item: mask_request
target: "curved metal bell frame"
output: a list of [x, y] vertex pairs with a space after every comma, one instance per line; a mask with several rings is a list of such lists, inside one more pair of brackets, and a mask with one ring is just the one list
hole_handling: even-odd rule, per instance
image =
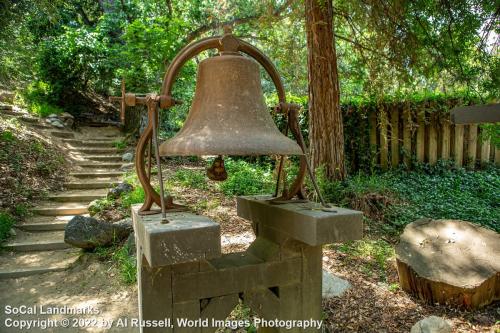
[[[171, 97], [171, 91], [176, 78], [183, 65], [192, 58], [203, 51], [210, 49], [218, 49], [221, 55], [203, 60], [199, 67], [196, 91], [191, 110], [181, 131], [174, 137], [161, 145], [160, 155], [268, 155], [273, 154], [282, 155], [300, 155], [299, 173], [288, 189], [285, 185], [282, 195], [278, 196], [280, 177], [276, 186], [276, 201], [285, 201], [296, 197], [304, 199], [303, 185], [307, 164], [305, 153], [305, 146], [300, 131], [297, 118], [298, 106], [286, 102], [284, 87], [277, 71], [272, 63], [263, 53], [253, 46], [235, 37], [230, 33], [226, 33], [222, 36], [206, 38], [188, 45], [174, 58], [166, 72], [158, 104], [159, 108], [168, 108], [177, 103]], [[144, 214], [150, 211], [152, 204], [160, 202], [161, 196], [152, 188], [145, 168], [144, 159], [146, 148], [153, 135], [153, 119], [158, 116], [158, 107], [149, 113], [149, 124], [143, 133], [137, 146], [135, 164], [140, 181], [145, 190], [145, 203], [141, 209]], [[276, 87], [279, 101], [276, 111], [288, 116], [288, 125], [297, 142], [280, 133], [267, 110], [263, 97], [258, 64], [264, 67]], [[171, 197], [167, 197], [167, 209], [179, 209], [180, 205], [174, 205]], [[250, 58], [240, 54], [247, 54]]]

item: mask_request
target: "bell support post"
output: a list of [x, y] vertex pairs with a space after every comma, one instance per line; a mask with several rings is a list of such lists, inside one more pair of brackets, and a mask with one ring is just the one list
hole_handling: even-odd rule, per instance
[[[158, 106], [169, 107], [179, 103], [179, 102], [164, 96], [157, 96], [153, 102], [152, 96], [141, 97], [137, 97], [132, 94], [128, 94], [129, 100], [133, 100], [133, 104], [143, 104], [148, 106], [148, 123], [137, 143], [135, 157], [135, 166], [139, 180], [145, 192], [145, 200], [138, 212], [142, 214], [150, 214], [158, 212], [151, 210], [152, 205], [156, 204], [160, 207], [164, 206], [163, 213], [166, 209], [170, 211], [177, 210], [182, 210], [184, 206], [173, 203], [173, 197], [167, 196], [162, 202], [160, 194], [158, 194], [151, 184], [151, 174], [150, 170], [151, 166], [151, 148], [153, 141], [153, 136], [159, 120], [158, 110]], [[148, 171], [146, 171], [144, 160], [147, 148], [149, 160], [148, 167]], [[157, 166], [160, 170], [159, 162]], [[159, 180], [162, 184], [162, 179]]]

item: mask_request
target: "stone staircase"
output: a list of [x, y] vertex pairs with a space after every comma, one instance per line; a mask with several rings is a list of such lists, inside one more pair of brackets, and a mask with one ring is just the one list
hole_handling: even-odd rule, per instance
[[17, 116], [19, 120], [52, 137], [67, 152], [66, 156], [72, 163], [72, 170], [68, 175], [64, 185], [65, 191], [57, 193], [51, 193], [45, 201], [40, 203], [31, 210], [32, 215], [22, 223], [16, 226], [16, 235], [3, 244], [3, 250], [0, 254], [0, 278], [15, 278], [49, 272], [65, 270], [78, 260], [80, 250], [72, 248], [64, 242], [64, 227], [74, 215], [83, 215], [88, 213], [87, 207], [90, 202], [99, 198], [105, 197], [109, 188], [120, 181], [122, 173], [119, 168], [123, 165], [121, 158], [121, 151], [113, 146], [113, 142], [121, 138], [121, 134], [116, 127], [98, 128], [91, 127], [82, 128], [80, 132], [57, 129], [47, 125], [35, 118]]

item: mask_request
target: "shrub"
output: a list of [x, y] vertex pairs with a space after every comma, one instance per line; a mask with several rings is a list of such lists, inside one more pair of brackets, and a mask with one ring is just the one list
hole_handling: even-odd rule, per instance
[[114, 252], [112, 258], [118, 265], [119, 270], [121, 275], [122, 281], [127, 284], [132, 284], [136, 282], [136, 274], [137, 268], [136, 261], [135, 257], [134, 257], [129, 254], [130, 248], [129, 250], [129, 246], [126, 242], [121, 248]]
[[1, 242], [5, 240], [9, 237], [10, 228], [11, 229], [15, 222], [14, 218], [9, 214], [5, 212], [0, 212], [0, 242]]
[[47, 103], [42, 103], [34, 102], [36, 103], [32, 103], [29, 107], [29, 111], [39, 116], [40, 117], [46, 117], [52, 114], [59, 114], [63, 112], [63, 110], [57, 106], [51, 105]]
[[500, 232], [500, 206], [498, 202], [500, 195], [500, 169], [493, 167], [477, 171], [469, 171], [461, 168], [457, 169], [447, 163], [439, 163], [433, 167], [421, 165], [417, 170], [409, 171], [399, 169], [380, 174], [367, 175], [362, 173], [348, 177], [344, 182], [327, 182], [320, 177], [320, 184], [327, 200], [338, 205], [351, 207], [355, 209], [363, 210], [368, 217], [383, 222], [382, 227], [389, 231], [397, 233], [408, 224], [420, 218], [447, 219], [458, 219], [473, 222]]
[[143, 203], [145, 199], [145, 194], [144, 190], [141, 186], [137, 185], [135, 185], [133, 190], [130, 192], [123, 194], [121, 198], [121, 204], [122, 208], [128, 209], [134, 204]]
[[200, 170], [182, 169], [178, 169], [175, 173], [172, 179], [177, 182], [181, 185], [185, 187], [189, 187], [199, 189], [208, 189], [207, 178], [204, 172]]
[[125, 141], [121, 140], [115, 140], [117, 141], [113, 141], [113, 143], [112, 143], [114, 147], [120, 150], [122, 150], [126, 148], [127, 147], [127, 143]]
[[272, 170], [270, 165], [253, 165], [242, 160], [236, 160], [228, 159], [225, 161], [225, 165], [228, 175], [228, 179], [225, 181], [220, 183], [219, 187], [224, 194], [232, 196], [237, 195], [268, 194], [272, 193], [274, 184], [272, 174]]

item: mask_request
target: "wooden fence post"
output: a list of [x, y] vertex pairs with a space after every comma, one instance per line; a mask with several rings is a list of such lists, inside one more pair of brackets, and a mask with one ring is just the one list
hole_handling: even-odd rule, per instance
[[470, 124], [469, 127], [468, 139], [467, 154], [467, 159], [468, 167], [470, 168], [474, 168], [477, 156], [477, 141], [478, 125], [476, 124]]
[[463, 160], [464, 130], [464, 125], [455, 125], [454, 138], [454, 157], [455, 163], [457, 167], [461, 167], [463, 164]]
[[374, 112], [370, 112], [369, 117], [370, 135], [369, 137], [370, 149], [372, 156], [372, 164], [377, 165], [378, 163], [378, 157], [377, 136], [377, 115], [376, 111], [372, 111]]
[[481, 155], [480, 157], [481, 165], [483, 165], [489, 162], [490, 156], [490, 140], [488, 139], [483, 138], [482, 142], [481, 143]]
[[419, 110], [417, 116], [417, 125], [418, 123], [416, 146], [416, 156], [418, 161], [420, 162], [424, 162], [425, 150], [425, 111], [423, 110]]
[[403, 113], [403, 136], [404, 158], [404, 162], [408, 168], [409, 166], [410, 168], [411, 157], [412, 153], [411, 136], [412, 136], [411, 129], [412, 120], [411, 117], [411, 112], [409, 108], [405, 104], [405, 109]]
[[391, 109], [391, 163], [393, 168], [396, 168], [399, 164], [399, 111], [397, 107], [397, 106]]
[[387, 170], [388, 166], [388, 144], [387, 133], [388, 117], [387, 112], [384, 108], [383, 105], [382, 107], [379, 114], [380, 114], [380, 163], [381, 167], [383, 170]]
[[428, 156], [429, 161], [428, 161], [430, 165], [435, 165], [437, 161], [438, 144], [437, 123], [436, 125], [437, 119], [435, 118], [437, 118], [435, 114], [432, 114], [430, 119], [429, 130], [429, 158]]
[[442, 122], [441, 126], [442, 126], [441, 157], [444, 160], [449, 160], [450, 156], [450, 128], [450, 124], [448, 119], [446, 119]]

